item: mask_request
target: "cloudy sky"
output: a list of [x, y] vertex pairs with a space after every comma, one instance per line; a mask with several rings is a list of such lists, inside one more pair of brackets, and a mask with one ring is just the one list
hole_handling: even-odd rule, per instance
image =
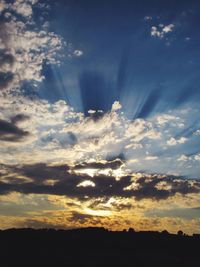
[[0, 0], [0, 228], [21, 227], [41, 227], [72, 228], [88, 226], [102, 226], [114, 230], [132, 227], [138, 230], [166, 230], [176, 232], [181, 229], [187, 233], [200, 233], [200, 125], [199, 114], [200, 90], [199, 86], [200, 78], [200, 36], [198, 28], [200, 7], [199, 1], [169, 0], [158, 1], [100, 0], [59, 0], [55, 1], [25, 0]]

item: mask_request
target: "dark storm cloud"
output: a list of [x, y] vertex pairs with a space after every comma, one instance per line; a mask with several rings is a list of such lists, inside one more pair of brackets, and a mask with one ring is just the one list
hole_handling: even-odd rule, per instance
[[[11, 179], [10, 183], [6, 182], [0, 182], [0, 194], [6, 194], [14, 191], [26, 194], [45, 194], [62, 195], [70, 197], [74, 197], [82, 200], [90, 198], [99, 198], [122, 197], [126, 198], [133, 197], [138, 200], [143, 199], [156, 199], [154, 200], [166, 199], [171, 196], [173, 196], [177, 193], [184, 195], [192, 193], [200, 193], [200, 182], [197, 180], [188, 180], [174, 176], [161, 176], [154, 174], [148, 175], [144, 173], [141, 178], [132, 178], [132, 176], [125, 176], [118, 180], [113, 176], [97, 175], [91, 178], [91, 177], [85, 174], [78, 175], [73, 172], [69, 172], [69, 167], [64, 165], [56, 166], [49, 166], [43, 163], [40, 164], [19, 166], [9, 166], [10, 176], [13, 172], [13, 178], [22, 175], [33, 180], [30, 182], [23, 182], [19, 178], [19, 182], [15, 179]], [[96, 187], [85, 186], [80, 186], [80, 183], [88, 180], [94, 183]], [[55, 180], [55, 184], [48, 185], [48, 179]], [[134, 183], [133, 187], [130, 186]]]
[[8, 54], [3, 51], [0, 51], [0, 68], [4, 67], [5, 65], [12, 66], [13, 66], [13, 65], [15, 61], [15, 59], [12, 54]]
[[19, 141], [24, 138], [24, 137], [29, 135], [29, 132], [23, 130], [19, 128], [15, 125], [14, 124], [7, 121], [3, 120], [0, 119], [0, 140], [6, 141], [15, 142]]
[[10, 85], [14, 78], [14, 74], [10, 72], [0, 72], [0, 89], [5, 89]]
[[[63, 174], [63, 171], [58, 171], [53, 175], [49, 173], [49, 177], [44, 180], [44, 174], [36, 176], [31, 173], [31, 175], [26, 177], [32, 178], [34, 180], [31, 182], [27, 182], [22, 184], [16, 183], [9, 184], [4, 182], [0, 182], [0, 193], [5, 194], [13, 191], [20, 192], [26, 194], [47, 194], [64, 195], [72, 197], [76, 197], [82, 199], [87, 196], [91, 197], [114, 196], [126, 196], [127, 192], [123, 191], [123, 188], [131, 184], [131, 177], [125, 177], [119, 181], [116, 181], [114, 177], [108, 177], [103, 175], [94, 177], [93, 179], [87, 175], [80, 175], [72, 174], [67, 172]], [[92, 187], [76, 187], [82, 182], [86, 180], [90, 180], [96, 184], [96, 186], [91, 188]], [[45, 184], [45, 180], [52, 179], [56, 180], [55, 186]], [[27, 173], [22, 171], [18, 174]]]
[[89, 169], [87, 168], [94, 169], [108, 169], [106, 168], [116, 169], [120, 167], [123, 163], [120, 159], [119, 159], [112, 161], [108, 161], [105, 163], [96, 162], [88, 163], [86, 162], [81, 164], [77, 164], [74, 168], [75, 170], [78, 169]]
[[12, 190], [12, 185], [7, 183], [0, 182], [0, 194], [2, 195], [7, 194], [13, 191], [15, 190]]
[[[161, 199], [166, 199], [171, 196], [173, 196], [177, 193], [179, 193], [183, 195], [186, 195], [192, 193], [196, 193], [200, 192], [200, 183], [198, 180], [193, 183], [191, 180], [182, 179], [175, 176], [165, 176], [161, 178], [159, 176], [153, 175], [152, 178], [154, 179], [149, 179], [149, 177], [145, 177], [144, 173], [144, 177], [140, 178], [136, 181], [140, 188], [135, 191], [135, 198], [139, 200], [144, 198]], [[159, 184], [164, 181], [166, 184], [166, 189], [165, 186], [159, 189]], [[171, 187], [169, 188], [171, 189], [167, 189], [167, 186]]]
[[14, 125], [15, 124], [19, 122], [24, 121], [30, 118], [28, 117], [30, 116], [28, 116], [24, 114], [18, 114], [12, 117], [11, 116], [11, 121]]
[[[15, 58], [12, 54], [8, 53], [5, 49], [0, 49], [0, 89], [5, 89], [9, 87], [9, 86], [12, 82], [14, 78], [14, 74], [12, 70], [12, 68], [15, 62]], [[7, 43], [8, 34], [7, 36], [7, 34], [5, 25], [2, 23], [0, 23], [0, 36], [1, 42], [3, 39], [3, 43], [5, 44], [6, 47]]]
[[60, 181], [64, 179], [68, 173], [67, 174], [67, 170], [69, 170], [69, 167], [66, 165], [53, 166], [49, 166], [44, 163], [36, 163], [38, 164], [29, 165], [25, 165], [21, 167], [14, 167], [13, 170], [20, 174], [30, 178], [34, 180], [35, 182], [40, 183], [48, 179], [55, 179], [55, 180], [59, 179]]

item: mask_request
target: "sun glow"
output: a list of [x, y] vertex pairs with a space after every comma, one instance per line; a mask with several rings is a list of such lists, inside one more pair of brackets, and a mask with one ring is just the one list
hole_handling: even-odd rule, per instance
[[127, 175], [127, 171], [123, 170], [125, 169], [119, 168], [115, 170], [114, 168], [114, 170], [110, 168], [103, 169], [91, 168], [85, 168], [83, 169], [78, 169], [74, 171], [77, 174], [85, 174], [90, 176], [91, 177], [103, 175], [108, 176], [114, 176], [116, 179], [117, 180], [121, 178], [122, 176]]
[[77, 185], [77, 187], [95, 187], [95, 183], [89, 180], [86, 180], [82, 182]]
[[112, 211], [108, 210], [94, 210], [89, 208], [85, 208], [84, 211], [85, 213], [93, 216], [101, 216], [103, 217], [112, 215]]
[[88, 168], [84, 168], [86, 169], [78, 169], [74, 172], [77, 174], [86, 174], [90, 176], [90, 177], [94, 177], [94, 176], [98, 171], [98, 169], [94, 169], [90, 168], [92, 169]]

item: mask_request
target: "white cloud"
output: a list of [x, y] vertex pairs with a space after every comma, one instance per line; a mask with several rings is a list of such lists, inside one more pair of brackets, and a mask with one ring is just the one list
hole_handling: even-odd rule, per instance
[[153, 19], [152, 16], [145, 16], [144, 19], [145, 21], [149, 21]]
[[200, 154], [198, 154], [194, 156], [194, 158], [196, 161], [200, 161]]
[[188, 139], [184, 137], [178, 138], [180, 139], [176, 139], [172, 137], [167, 141], [167, 143], [169, 146], [173, 146], [179, 144], [184, 144], [187, 140]]
[[[2, 89], [13, 90], [19, 89], [22, 82], [26, 80], [40, 82], [44, 78], [41, 73], [44, 60], [52, 64], [60, 64], [57, 53], [62, 47], [62, 41], [60, 37], [53, 32], [39, 31], [33, 26], [35, 24], [32, 20], [32, 6], [38, 2], [36, 1], [26, 0], [17, 0], [10, 4], [3, 5], [4, 10], [8, 10], [11, 12], [6, 21], [1, 22], [0, 37], [0, 46], [2, 57], [0, 67], [0, 71], [5, 77], [5, 82], [1, 85]], [[26, 17], [26, 21], [15, 15], [15, 13], [22, 15]]]
[[130, 164], [134, 163], [138, 163], [139, 160], [137, 159], [130, 159], [128, 163]]
[[83, 51], [79, 50], [74, 50], [73, 54], [77, 57], [79, 57], [83, 55]]
[[148, 156], [144, 158], [146, 159], [144, 160], [155, 160], [159, 158], [156, 156]]
[[88, 110], [88, 114], [93, 114], [97, 112], [94, 110]]
[[134, 149], [139, 149], [143, 148], [143, 145], [139, 143], [131, 143], [127, 145], [126, 146], [125, 148], [127, 149], [131, 149], [136, 150]]
[[164, 114], [156, 116], [156, 121], [157, 119], [158, 124], [162, 126], [168, 123], [173, 121], [173, 122], [177, 121], [180, 122], [180, 118], [176, 116], [169, 114]]
[[156, 26], [152, 26], [151, 29], [151, 36], [162, 38], [161, 36], [161, 32], [158, 30]]
[[170, 24], [165, 26], [164, 26], [162, 30], [163, 33], [173, 32], [172, 31], [174, 27], [174, 24]]
[[191, 162], [191, 160], [196, 161], [200, 161], [200, 154], [195, 154], [197, 155], [190, 156], [190, 157], [185, 155], [181, 155], [179, 159], [178, 157], [178, 161], [186, 161], [190, 160]]
[[185, 155], [181, 155], [177, 160], [178, 161], [188, 161], [189, 157]]
[[112, 111], [116, 111], [122, 108], [122, 107], [119, 101], [115, 101], [112, 106]]
[[32, 15], [33, 15], [33, 11], [32, 7], [39, 1], [37, 0], [14, 0], [13, 3], [7, 3], [3, 0], [1, 0], [0, 3], [0, 12], [5, 11], [9, 11], [17, 13], [17, 14], [22, 16], [26, 18], [29, 17], [29, 20]]
[[5, 1], [0, 1], [0, 12], [4, 11], [6, 9], [7, 5]]
[[[74, 162], [94, 158], [106, 159], [108, 155], [113, 156], [121, 153], [125, 153], [127, 149], [130, 151], [143, 149], [143, 145], [139, 143], [145, 139], [154, 140], [159, 134], [153, 128], [151, 123], [141, 119], [131, 121], [121, 114], [114, 112], [110, 112], [103, 115], [97, 121], [86, 117], [81, 113], [75, 112], [65, 101], [61, 100], [53, 104], [51, 104], [46, 101], [38, 100], [32, 101], [26, 98], [18, 96], [14, 106], [12, 97], [7, 96], [6, 98], [2, 95], [1, 99], [2, 107], [0, 114], [1, 119], [9, 121], [13, 114], [24, 114], [30, 118], [20, 122], [19, 127], [26, 131], [30, 132], [32, 138], [28, 139], [26, 143], [15, 144], [5, 143], [0, 148], [0, 154], [6, 154], [0, 161], [7, 162], [19, 161], [34, 162], [45, 161], [45, 162], [62, 160], [66, 162]], [[6, 152], [8, 148], [15, 146], [16, 151], [22, 155], [18, 158], [14, 157]]]
[[[88, 117], [81, 113], [74, 111], [65, 101], [61, 100], [51, 104], [46, 101], [37, 99], [34, 100], [18, 95], [14, 100], [12, 96], [0, 94], [1, 107], [0, 112], [0, 119], [5, 120], [9, 122], [14, 115], [23, 114], [29, 117], [28, 119], [19, 121], [17, 125], [19, 128], [30, 133], [23, 142], [0, 142], [0, 164], [31, 164], [41, 162], [56, 164], [67, 164], [71, 165], [85, 161], [98, 161], [111, 159], [123, 156], [125, 165], [122, 172], [141, 170], [163, 172], [169, 170], [169, 165], [171, 171], [178, 173], [177, 166], [177, 153], [173, 150], [171, 154], [166, 158], [163, 153], [167, 147], [163, 146], [167, 139], [171, 146], [178, 144], [184, 143], [185, 139], [181, 138], [177, 139], [170, 137], [174, 135], [173, 129], [166, 133], [166, 127], [162, 127], [158, 122], [156, 117], [150, 121], [142, 119], [129, 120], [124, 113], [111, 111], [103, 114], [98, 120], [94, 120], [92, 116]], [[183, 147], [181, 146], [179, 152], [180, 154]], [[182, 156], [179, 161], [184, 160]], [[157, 160], [159, 158], [159, 165]]]
[[33, 11], [32, 9], [32, 5], [33, 5], [38, 1], [22, 0], [17, 0], [12, 4], [14, 5], [10, 5], [10, 9], [11, 9], [17, 13], [25, 17], [33, 16], [32, 15]]
[[174, 27], [174, 24], [170, 24], [165, 26], [162, 24], [160, 24], [159, 27], [155, 26], [152, 26], [151, 29], [151, 36], [156, 37], [161, 39], [165, 37], [164, 36], [170, 32], [172, 32]]

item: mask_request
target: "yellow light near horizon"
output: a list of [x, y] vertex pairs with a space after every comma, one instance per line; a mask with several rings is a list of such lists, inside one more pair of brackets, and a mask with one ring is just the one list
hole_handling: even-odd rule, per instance
[[102, 216], [102, 217], [106, 216], [110, 216], [112, 213], [112, 211], [108, 210], [95, 210], [88, 208], [84, 208], [84, 212], [89, 215], [98, 216]]

